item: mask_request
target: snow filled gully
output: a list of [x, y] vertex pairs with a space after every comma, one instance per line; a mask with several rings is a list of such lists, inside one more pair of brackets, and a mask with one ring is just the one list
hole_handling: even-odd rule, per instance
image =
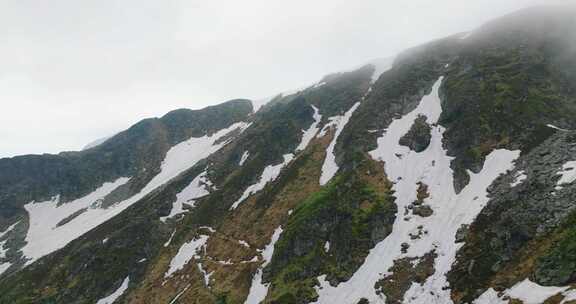
[[[460, 194], [456, 194], [453, 187], [453, 173], [450, 167], [451, 158], [442, 147], [443, 127], [435, 125], [441, 113], [440, 101], [438, 93], [443, 77], [434, 84], [431, 94], [424, 97], [416, 109], [399, 119], [393, 121], [385, 133], [378, 140], [378, 147], [369, 153], [374, 159], [383, 161], [388, 178], [394, 183], [394, 189], [399, 212], [391, 234], [371, 250], [364, 263], [351, 278], [335, 287], [319, 277], [320, 285], [317, 289], [319, 297], [316, 303], [330, 304], [337, 303], [356, 303], [364, 297], [372, 303], [385, 303], [385, 296], [376, 294], [375, 283], [387, 275], [395, 260], [407, 257], [421, 257], [433, 250], [437, 255], [434, 262], [435, 273], [422, 284], [413, 283], [404, 296], [404, 303], [418, 303], [422, 304], [439, 303], [452, 303], [446, 275], [455, 259], [456, 252], [463, 245], [455, 243], [456, 231], [464, 224], [470, 224], [488, 201], [486, 189], [496, 177], [513, 167], [513, 162], [519, 155], [520, 151], [496, 150], [488, 155], [482, 171], [477, 174], [470, 172], [470, 183]], [[398, 144], [400, 137], [406, 134], [419, 114], [425, 115], [429, 124], [433, 125], [431, 143], [425, 151], [418, 153]], [[420, 183], [427, 185], [429, 196], [422, 202], [432, 208], [433, 214], [428, 217], [421, 217], [405, 211], [408, 206], [417, 199], [417, 190]], [[410, 234], [415, 235], [420, 230], [424, 231], [419, 238], [411, 238]], [[404, 242], [410, 246], [403, 253], [401, 247]]]
[[195, 207], [195, 203], [196, 199], [200, 198], [209, 194], [208, 190], [213, 186], [210, 180], [208, 179], [206, 170], [197, 176], [193, 181], [176, 195], [176, 201], [174, 201], [170, 214], [166, 216], [160, 218], [161, 221], [166, 222], [166, 220], [174, 217], [180, 214], [186, 213], [189, 211], [184, 206], [187, 205], [191, 208]]
[[[269, 182], [273, 182], [280, 174], [282, 169], [288, 165], [295, 157], [295, 153], [291, 153], [283, 155], [284, 159], [282, 163], [265, 167], [257, 183], [253, 184], [246, 188], [241, 197], [238, 199], [231, 205], [230, 210], [234, 210], [251, 195], [256, 193], [265, 188], [265, 187]], [[313, 117], [314, 121], [307, 130], [302, 130], [302, 135], [301, 140], [297, 147], [295, 152], [305, 150], [311, 140], [315, 137], [319, 130], [318, 125], [320, 123], [322, 116], [320, 115], [318, 110], [315, 106], [311, 105], [314, 111]]]
[[[368, 96], [372, 90], [372, 86], [370, 86], [359, 102], [357, 102], [346, 112], [342, 115], [330, 117], [328, 122], [318, 135], [322, 138], [328, 132], [329, 128], [335, 127], [335, 133], [327, 149], [325, 159], [322, 168], [321, 176], [319, 181], [320, 185], [324, 186], [335, 176], [339, 169], [339, 167], [336, 161], [335, 148], [340, 135], [345, 128], [354, 113], [360, 105]], [[373, 85], [382, 74], [392, 68], [394, 60], [394, 58], [385, 58], [372, 63], [375, 69], [371, 78], [371, 85]]]
[[322, 168], [321, 176], [319, 181], [320, 185], [326, 185], [335, 175], [339, 169], [339, 168], [336, 162], [336, 156], [334, 152], [335, 147], [338, 139], [341, 133], [344, 129], [353, 114], [359, 106], [361, 102], [356, 102], [343, 116], [337, 116], [329, 118], [330, 122], [325, 126], [321, 133], [322, 137], [331, 126], [335, 126], [336, 131], [333, 138], [330, 143], [327, 149], [326, 156]]
[[275, 244], [278, 240], [283, 230], [279, 226], [274, 232], [271, 238], [270, 243], [266, 246], [262, 252], [262, 257], [264, 261], [262, 265], [258, 269], [256, 273], [253, 278], [250, 290], [247, 298], [244, 304], [258, 304], [265, 299], [268, 292], [269, 284], [262, 283], [262, 271], [270, 262], [272, 258]]

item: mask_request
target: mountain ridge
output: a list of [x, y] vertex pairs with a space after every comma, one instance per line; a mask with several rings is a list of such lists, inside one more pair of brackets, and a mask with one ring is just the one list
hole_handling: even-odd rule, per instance
[[[576, 259], [573, 255], [576, 188], [576, 118], [576, 46], [576, 9], [568, 7], [532, 8], [496, 19], [467, 34], [457, 34], [409, 49], [398, 55], [387, 69], [372, 65], [326, 76], [319, 83], [291, 94], [279, 94], [254, 114], [251, 101], [238, 100], [201, 110], [175, 110], [160, 118], [144, 120], [93, 149], [45, 156], [57, 172], [53, 181], [44, 182], [46, 172], [27, 179], [3, 169], [26, 158], [0, 159], [0, 227], [6, 227], [0, 238], [0, 303], [93, 303], [114, 297], [115, 303], [421, 303], [570, 303], [576, 299]], [[56, 240], [68, 242], [52, 248], [38, 240], [65, 231]], [[114, 155], [113, 146], [126, 149], [125, 159]], [[80, 168], [65, 160], [81, 156]], [[115, 182], [110, 191], [97, 188]], [[48, 217], [36, 207], [53, 212]], [[38, 163], [41, 156], [29, 156]], [[69, 230], [80, 234], [70, 238]], [[68, 184], [61, 181], [69, 173]]]

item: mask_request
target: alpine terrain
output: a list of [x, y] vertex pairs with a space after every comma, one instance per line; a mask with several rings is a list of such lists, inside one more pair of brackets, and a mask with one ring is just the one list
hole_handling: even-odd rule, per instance
[[534, 7], [494, 20], [471, 32], [457, 34], [404, 51], [393, 58], [377, 60], [355, 70], [329, 75], [307, 88], [255, 103], [241, 98], [199, 110], [178, 109], [158, 118], [144, 119], [128, 129], [76, 152], [22, 156], [0, 159], [0, 303], [187, 303], [370, 304], [383, 303], [576, 304], [576, 7]]

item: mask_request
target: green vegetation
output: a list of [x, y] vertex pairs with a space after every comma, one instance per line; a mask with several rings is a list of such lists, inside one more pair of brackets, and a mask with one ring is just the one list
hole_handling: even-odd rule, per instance
[[576, 213], [573, 213], [565, 223], [559, 230], [560, 238], [552, 246], [550, 250], [543, 256], [538, 259], [536, 274], [536, 278], [540, 284], [555, 286], [562, 286], [573, 283], [576, 279]]
[[[316, 277], [325, 273], [328, 281], [337, 282], [347, 280], [361, 264], [368, 252], [377, 243], [373, 235], [375, 230], [389, 231], [389, 227], [381, 228], [393, 223], [396, 211], [391, 192], [379, 193], [367, 179], [358, 176], [356, 172], [346, 172], [338, 175], [327, 185], [300, 204], [294, 211], [285, 227], [280, 240], [276, 243], [274, 257], [269, 268], [272, 285], [270, 297], [273, 303], [300, 303], [303, 299], [312, 300], [317, 296], [313, 286], [318, 284]], [[331, 247], [326, 252], [325, 245], [328, 241]]]
[[[502, 146], [531, 147], [531, 141], [539, 126], [558, 121], [570, 121], [576, 113], [576, 104], [573, 99], [564, 94], [567, 89], [562, 87], [555, 74], [543, 61], [544, 55], [538, 52], [523, 52], [520, 47], [505, 47], [501, 46], [496, 48], [467, 50], [455, 64], [463, 68], [452, 70], [445, 79], [443, 89], [445, 96], [443, 103], [443, 111], [440, 121], [442, 125], [450, 126], [447, 133], [457, 154], [463, 155], [459, 161], [468, 169], [476, 167], [482, 163], [485, 156], [494, 149]], [[464, 130], [466, 134], [459, 134]]]

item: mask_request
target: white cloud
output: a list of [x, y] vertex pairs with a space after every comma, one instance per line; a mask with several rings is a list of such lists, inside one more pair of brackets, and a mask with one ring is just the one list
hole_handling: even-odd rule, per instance
[[523, 0], [494, 0], [472, 1], [450, 0], [435, 1], [423, 0], [401, 1], [358, 0], [274, 1], [254, 0], [238, 1], [130, 0], [48, 1], [26, 0], [8, 0], [0, 2], [0, 101], [0, 157], [26, 153], [54, 152], [78, 149], [94, 139], [112, 134], [145, 117], [158, 116], [178, 107], [199, 108], [234, 98], [259, 98], [315, 82], [326, 73], [347, 69], [376, 58], [392, 55], [405, 48], [453, 33], [469, 30], [492, 18], [541, 1]]

